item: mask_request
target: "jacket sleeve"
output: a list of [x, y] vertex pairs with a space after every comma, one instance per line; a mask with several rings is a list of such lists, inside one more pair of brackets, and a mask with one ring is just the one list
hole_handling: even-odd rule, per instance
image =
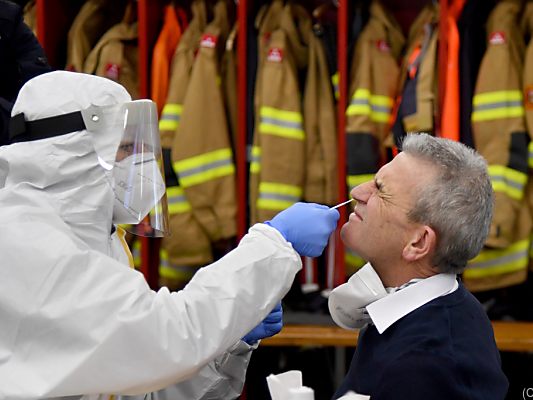
[[[264, 318], [289, 289], [295, 274], [301, 267], [300, 257], [275, 229], [262, 224], [252, 227], [237, 248], [215, 263], [201, 269], [182, 291], [171, 293], [165, 288], [152, 292], [141, 274], [100, 253], [81, 249], [59, 218], [46, 221], [18, 221], [17, 227], [2, 237], [3, 255], [3, 264], [11, 268], [0, 268], [0, 280], [13, 282], [0, 292], [0, 318], [5, 324], [0, 336], [0, 398], [20, 399], [103, 393], [140, 394], [158, 390], [197, 375], [203, 367], [230, 348]], [[10, 222], [5, 217], [2, 225]]]

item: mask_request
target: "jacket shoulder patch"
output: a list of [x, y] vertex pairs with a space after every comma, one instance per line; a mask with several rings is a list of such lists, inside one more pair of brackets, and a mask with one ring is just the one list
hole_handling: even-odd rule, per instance
[[274, 47], [270, 49], [268, 53], [267, 60], [271, 62], [281, 62], [283, 59], [283, 50], [277, 47]]
[[489, 37], [489, 43], [492, 45], [506, 44], [505, 32], [501, 31], [494, 31], [496, 32], [492, 32]]

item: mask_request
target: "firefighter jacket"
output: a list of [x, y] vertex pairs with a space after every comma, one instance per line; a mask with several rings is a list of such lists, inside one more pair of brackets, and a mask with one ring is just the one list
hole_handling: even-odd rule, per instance
[[316, 23], [313, 27], [313, 33], [309, 37], [309, 61], [305, 86], [303, 112], [306, 150], [305, 173], [303, 196], [304, 201], [332, 205], [338, 202], [338, 178], [337, 159], [336, 112], [334, 90], [323, 43], [320, 38], [323, 29]]
[[199, 266], [207, 264], [213, 260], [209, 237], [197, 220], [193, 216], [191, 203], [187, 199], [177, 175], [173, 168], [171, 150], [175, 135], [179, 127], [183, 108], [183, 104], [194, 60], [194, 56], [197, 50], [201, 35], [206, 26], [206, 12], [204, 0], [196, 0], [191, 5], [192, 17], [187, 28], [183, 33], [181, 37], [171, 63], [171, 73], [166, 103], [163, 109], [159, 124], [163, 152], [169, 214], [169, 224], [172, 236], [164, 238], [161, 243], [159, 276], [161, 285], [165, 285], [172, 289], [179, 289], [190, 279]]
[[89, 54], [103, 35], [112, 27], [120, 22], [124, 14], [125, 8], [125, 1], [112, 2], [105, 0], [89, 0], [83, 4], [80, 10], [74, 19], [68, 32], [67, 41], [67, 54], [66, 69], [79, 72], [83, 71], [84, 64]]
[[348, 190], [361, 183], [370, 180], [385, 160], [385, 140], [390, 134], [390, 130], [394, 101], [397, 94], [399, 77], [399, 59], [405, 40], [400, 27], [394, 19], [385, 9], [379, 1], [372, 1], [370, 8], [370, 16], [368, 22], [359, 36], [353, 56], [351, 68], [349, 88], [350, 100], [346, 110], [347, 180]]
[[253, 85], [253, 90], [248, 90], [247, 97], [248, 105], [251, 105], [252, 112], [247, 117], [247, 154], [250, 172], [249, 183], [249, 218], [250, 222], [255, 221], [258, 192], [257, 181], [258, 177], [253, 175], [259, 173], [260, 163], [260, 147], [254, 147], [255, 128], [258, 123], [259, 103], [262, 80], [260, 79], [263, 61], [266, 57], [272, 32], [278, 29], [281, 13], [283, 9], [283, 0], [273, 0], [270, 5], [266, 4], [261, 7], [257, 14], [254, 25], [255, 30], [251, 28], [248, 33], [248, 39], [251, 43], [257, 30], [254, 42], [255, 46], [250, 46], [249, 57], [247, 61], [247, 65], [250, 70], [247, 83], [250, 89]]
[[436, 59], [437, 51], [438, 25], [439, 9], [437, 4], [429, 4], [418, 15], [410, 30], [408, 39], [406, 52], [403, 61], [400, 76], [401, 99], [393, 128], [394, 137], [396, 146], [401, 147], [401, 140], [406, 133], [413, 132], [419, 132], [434, 133], [434, 117], [436, 113], [437, 101], [437, 64]]
[[[250, 222], [265, 221], [302, 198], [305, 168], [305, 137], [303, 123], [301, 90], [299, 75], [308, 63], [308, 43], [311, 32], [311, 19], [304, 8], [294, 3], [287, 3], [282, 11], [278, 29], [271, 32], [266, 53], [263, 53], [260, 42], [258, 80], [259, 86], [256, 90], [256, 119], [250, 168]], [[260, 41], [266, 38], [261, 34]]]
[[127, 7], [122, 22], [115, 25], [105, 33], [87, 57], [84, 65], [83, 72], [100, 76], [106, 77], [123, 85], [134, 99], [139, 98], [138, 69], [138, 49], [137, 40], [138, 36], [137, 23], [135, 20], [135, 12], [134, 8], [135, 4], [131, 3]]
[[172, 5], [166, 5], [164, 12], [164, 18], [163, 25], [153, 50], [151, 72], [151, 98], [157, 105], [158, 115], [160, 115], [167, 98], [170, 73], [170, 65], [183, 31], [187, 26], [186, 14], [184, 10]]
[[172, 162], [180, 183], [191, 206], [195, 218], [200, 224], [212, 242], [233, 237], [236, 233], [236, 198], [235, 169], [220, 79], [220, 60], [225, 49], [225, 42], [229, 32], [227, 5], [226, 0], [219, 0], [215, 5], [214, 18], [202, 35], [199, 49], [195, 60], [184, 100], [181, 118], [172, 146]]
[[502, 287], [520, 283], [526, 279], [528, 262], [529, 238], [531, 223], [526, 204], [525, 193], [528, 177], [528, 151], [529, 137], [526, 133], [522, 89], [523, 60], [525, 48], [518, 22], [521, 6], [519, 1], [507, 0], [498, 3], [491, 14], [487, 23], [487, 48], [479, 71], [473, 103], [472, 124], [476, 149], [486, 158], [495, 196], [495, 206], [492, 224], [485, 248], [477, 257], [470, 262], [463, 275], [465, 283], [470, 290], [484, 290]]

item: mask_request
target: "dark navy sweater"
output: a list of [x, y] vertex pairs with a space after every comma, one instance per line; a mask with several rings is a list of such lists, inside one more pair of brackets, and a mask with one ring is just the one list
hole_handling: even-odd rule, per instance
[[500, 357], [495, 343], [491, 324], [479, 302], [460, 284], [456, 291], [448, 295], [433, 300], [397, 321], [380, 335], [373, 324], [361, 330], [357, 347], [348, 373], [333, 398], [336, 399], [350, 390], [360, 394], [370, 395], [372, 400], [404, 399], [409, 400], [503, 400], [508, 390], [508, 381], [501, 368]]

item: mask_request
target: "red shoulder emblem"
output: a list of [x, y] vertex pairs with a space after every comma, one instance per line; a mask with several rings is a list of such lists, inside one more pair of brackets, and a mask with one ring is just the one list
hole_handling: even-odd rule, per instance
[[272, 48], [271, 47], [268, 53], [267, 60], [273, 62], [281, 62], [283, 59], [283, 53], [282, 49], [275, 47]]
[[376, 45], [378, 49], [379, 50], [383, 52], [390, 52], [391, 48], [388, 42], [380, 39], [381, 40], [377, 40]]
[[489, 37], [489, 43], [493, 45], [505, 44], [506, 42], [505, 33], [502, 31], [494, 31], [496, 32], [492, 32]]
[[107, 63], [105, 67], [104, 73], [105, 77], [106, 77], [113, 80], [118, 81], [120, 73], [120, 67], [118, 64], [112, 63]]
[[201, 39], [200, 46], [206, 48], [215, 48], [217, 43], [218, 37], [215, 35], [208, 34], [204, 34]]

